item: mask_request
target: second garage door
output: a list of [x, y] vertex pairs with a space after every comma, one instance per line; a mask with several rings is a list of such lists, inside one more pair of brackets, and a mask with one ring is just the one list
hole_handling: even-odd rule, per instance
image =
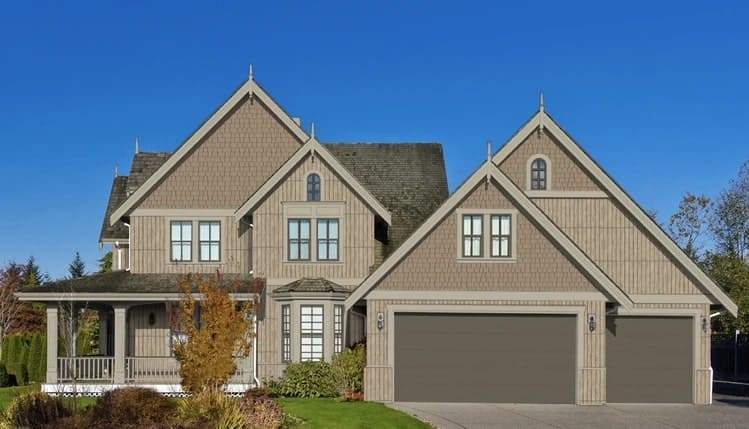
[[606, 354], [607, 358], [607, 402], [644, 403], [691, 403], [693, 386], [693, 319], [688, 317], [642, 317], [621, 316], [607, 318]]
[[575, 403], [576, 317], [572, 315], [459, 314], [395, 313], [394, 323], [394, 393], [396, 401], [413, 402], [487, 402], [510, 403]]

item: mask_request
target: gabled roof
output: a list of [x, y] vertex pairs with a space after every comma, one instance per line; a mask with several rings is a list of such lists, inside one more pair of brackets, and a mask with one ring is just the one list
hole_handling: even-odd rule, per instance
[[351, 173], [323, 146], [313, 136], [299, 149], [240, 207], [236, 210], [234, 215], [237, 220], [244, 216], [259, 204], [308, 154], [313, 153], [318, 156], [330, 166], [363, 200], [366, 204], [388, 224], [392, 222], [390, 213]]
[[146, 182], [171, 155], [171, 152], [137, 152], [134, 155], [129, 174], [128, 184], [127, 188], [128, 196], [132, 194]]
[[184, 141], [176, 151], [169, 156], [167, 160], [130, 195], [109, 217], [110, 224], [114, 224], [129, 212], [146, 194], [201, 142], [206, 135], [219, 124], [224, 117], [231, 112], [234, 107], [246, 97], [257, 97], [296, 137], [300, 143], [307, 141], [308, 135], [254, 80], [248, 79], [202, 124]]
[[595, 162], [574, 139], [561, 128], [545, 110], [541, 109], [492, 157], [493, 164], [500, 165], [539, 125], [556, 138], [562, 146], [605, 190], [609, 195], [625, 209], [627, 213], [639, 223], [655, 240], [658, 244], [682, 266], [702, 288], [709, 295], [715, 299], [714, 303], [721, 305], [733, 315], [737, 315], [738, 307], [724, 291], [690, 258], [683, 251], [663, 229]]
[[351, 307], [371, 290], [435, 228], [439, 225], [442, 220], [455, 210], [464, 199], [484, 180], [494, 180], [540, 229], [546, 232], [549, 238], [556, 243], [579, 268], [582, 272], [588, 275], [608, 297], [626, 308], [632, 308], [633, 304], [629, 297], [621, 290], [613, 282], [602, 270], [534, 204], [514, 183], [491, 162], [487, 161], [464, 182], [426, 222], [368, 277], [361, 284], [346, 300], [346, 306]]
[[367, 189], [391, 212], [393, 221], [388, 231], [388, 242], [385, 249], [386, 256], [405, 241], [411, 233], [433, 213], [448, 198], [448, 186], [444, 163], [442, 147], [439, 143], [347, 143], [322, 143], [340, 162]]

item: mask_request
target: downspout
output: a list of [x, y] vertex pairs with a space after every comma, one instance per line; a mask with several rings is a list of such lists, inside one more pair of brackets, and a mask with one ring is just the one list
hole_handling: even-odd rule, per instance
[[126, 271], [130, 271], [131, 265], [131, 226], [128, 222], [123, 222], [123, 224], [127, 227], [128, 231], [128, 266], [126, 270]]
[[[710, 377], [709, 378], [710, 387], [709, 400], [708, 404], [711, 405], [713, 404], [713, 396], [714, 376], [714, 372], [712, 366], [712, 361], [709, 370]], [[722, 312], [724, 311], [721, 311], [710, 314], [709, 319], [711, 320], [716, 317], [724, 313]]]
[[260, 382], [257, 376], [257, 316], [253, 314], [253, 328], [255, 335], [253, 338], [253, 378], [255, 383], [255, 387], [260, 387]]

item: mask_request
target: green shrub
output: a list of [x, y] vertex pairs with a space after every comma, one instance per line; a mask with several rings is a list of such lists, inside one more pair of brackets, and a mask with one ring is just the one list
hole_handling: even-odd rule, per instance
[[20, 378], [17, 379], [19, 385], [23, 386], [28, 385], [29, 381], [29, 376], [27, 367], [26, 363], [21, 363], [20, 367], [19, 376]]
[[19, 359], [18, 354], [21, 352], [20, 347], [20, 335], [10, 335], [6, 337], [5, 344], [3, 350], [3, 356], [6, 367], [9, 374], [16, 375], [16, 364]]
[[269, 387], [278, 395], [282, 396], [301, 397], [334, 397], [337, 393], [336, 384], [330, 364], [324, 361], [310, 362], [294, 363], [288, 364], [283, 377], [278, 381], [269, 383]]
[[62, 398], [50, 396], [43, 392], [35, 391], [23, 394], [14, 399], [6, 410], [4, 417], [4, 422], [8, 427], [15, 428], [41, 429], [47, 425], [72, 414], [63, 402]]
[[4, 363], [0, 363], [0, 387], [9, 387], [10, 385], [9, 381], [10, 381], [9, 375], [8, 375], [6, 367]]
[[331, 365], [333, 376], [335, 381], [338, 394], [347, 397], [351, 397], [354, 393], [363, 391], [363, 372], [366, 365], [366, 352], [364, 344], [360, 344], [352, 348], [345, 349], [340, 353], [335, 355], [332, 360]]
[[180, 418], [183, 423], [198, 427], [234, 427], [241, 428], [244, 423], [244, 414], [241, 408], [238, 400], [226, 396], [222, 390], [217, 388], [210, 388], [194, 394], [182, 400], [178, 405], [179, 414]]
[[136, 387], [127, 387], [106, 392], [89, 411], [91, 423], [91, 427], [134, 428], [140, 428], [160, 424], [170, 424], [176, 422], [177, 414], [177, 407], [174, 402], [151, 389]]
[[46, 365], [46, 350], [43, 350], [46, 342], [46, 337], [41, 334], [34, 334], [31, 339], [28, 355], [26, 362], [29, 377], [29, 381], [34, 382], [43, 382], [45, 376], [46, 370], [42, 369], [41, 363], [44, 359]]

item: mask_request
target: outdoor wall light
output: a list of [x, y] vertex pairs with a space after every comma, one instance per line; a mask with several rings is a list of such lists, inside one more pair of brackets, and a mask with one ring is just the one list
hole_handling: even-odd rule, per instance
[[708, 321], [707, 317], [703, 316], [701, 318], [701, 326], [703, 333], [707, 333], [708, 331]]
[[378, 312], [377, 315], [377, 328], [378, 330], [382, 330], [384, 327], [385, 320], [384, 319], [384, 315], [382, 312]]
[[588, 328], [590, 332], [594, 332], [596, 329], [596, 322], [595, 315], [593, 314], [589, 314], [588, 317]]
[[156, 320], [155, 318], [155, 314], [153, 312], [149, 314], [148, 321], [149, 325], [152, 326], [155, 324]]

